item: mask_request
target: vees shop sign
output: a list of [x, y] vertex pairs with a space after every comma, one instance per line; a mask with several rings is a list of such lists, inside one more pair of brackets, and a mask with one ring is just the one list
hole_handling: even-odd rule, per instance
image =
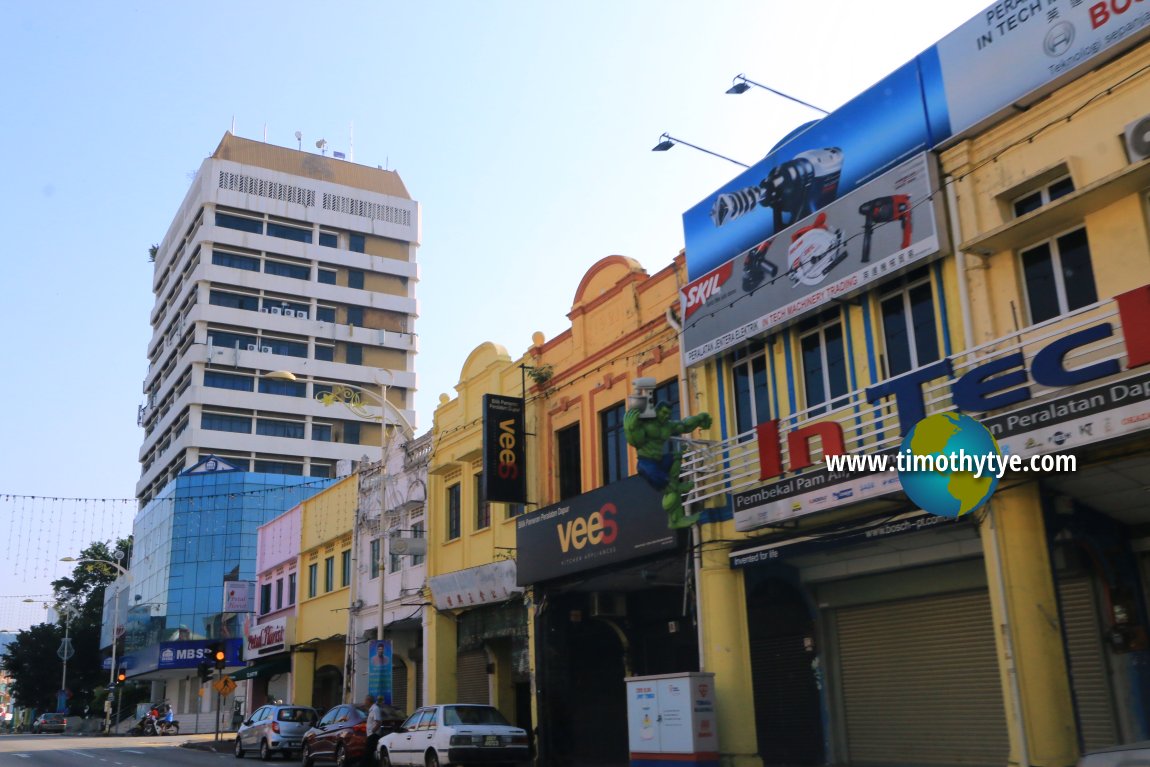
[[485, 501], [519, 503], [526, 503], [526, 476], [524, 434], [524, 399], [487, 394], [483, 400], [483, 468]]
[[667, 525], [667, 517], [661, 506], [661, 494], [653, 489], [643, 478], [636, 476], [519, 517], [517, 521], [517, 584], [527, 585], [676, 548], [677, 536]]

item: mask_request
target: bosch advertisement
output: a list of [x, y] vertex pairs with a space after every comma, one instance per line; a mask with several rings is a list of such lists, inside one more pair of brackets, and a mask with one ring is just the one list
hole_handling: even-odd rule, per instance
[[667, 515], [662, 506], [662, 494], [641, 477], [633, 476], [517, 518], [517, 583], [523, 586], [676, 548], [678, 544], [677, 532], [667, 528]]
[[1150, 7], [1136, 0], [1002, 0], [949, 34], [946, 38], [823, 119], [793, 133], [759, 162], [683, 214], [688, 276], [694, 281], [841, 197], [852, 192], [904, 160], [990, 121], [1030, 96], [1032, 100], [1141, 41], [1150, 33]]
[[875, 281], [894, 274], [941, 251], [948, 243], [938, 224], [946, 219], [940, 209], [942, 195], [931, 197], [937, 181], [933, 157], [923, 152], [840, 198], [812, 216], [789, 219], [791, 225], [688, 284], [680, 293], [683, 322], [683, 346], [688, 366], [836, 300], [846, 298]]

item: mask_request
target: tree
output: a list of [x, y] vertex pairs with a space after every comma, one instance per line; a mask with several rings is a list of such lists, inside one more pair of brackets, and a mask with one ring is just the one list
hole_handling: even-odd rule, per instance
[[[104, 588], [115, 580], [118, 574], [115, 568], [98, 563], [77, 562], [71, 574], [52, 582], [55, 605], [75, 610], [67, 628], [74, 653], [68, 660], [66, 687], [72, 692], [68, 707], [71, 713], [81, 713], [86, 709], [98, 711], [106, 694], [109, 672], [104, 668], [100, 637], [103, 614]], [[16, 639], [8, 645], [0, 662], [13, 679], [13, 691], [20, 705], [54, 711], [63, 671], [62, 661], [57, 654], [66, 632], [62, 615], [56, 623], [41, 623], [17, 634]], [[131, 537], [117, 541], [92, 543], [79, 553], [78, 559], [116, 561], [115, 550], [125, 553], [123, 560], [127, 564], [131, 546]]]

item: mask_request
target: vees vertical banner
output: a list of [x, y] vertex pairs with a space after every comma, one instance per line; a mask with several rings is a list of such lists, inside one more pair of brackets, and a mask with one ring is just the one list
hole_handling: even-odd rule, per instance
[[518, 503], [526, 503], [526, 481], [524, 417], [524, 399], [488, 394], [483, 399], [483, 458], [484, 492], [486, 501]]

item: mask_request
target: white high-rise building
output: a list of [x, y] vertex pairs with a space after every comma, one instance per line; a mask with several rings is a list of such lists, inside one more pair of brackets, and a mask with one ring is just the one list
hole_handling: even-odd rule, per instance
[[341, 459], [379, 459], [381, 441], [378, 402], [363, 398], [361, 415], [316, 400], [341, 382], [385, 396], [410, 423], [414, 423], [416, 286], [420, 212], [397, 173], [334, 158], [225, 135], [215, 152], [205, 160], [155, 254], [153, 328], [139, 422], [145, 430], [137, 495], [144, 505], [181, 473], [212, 454], [242, 471], [332, 478]]

